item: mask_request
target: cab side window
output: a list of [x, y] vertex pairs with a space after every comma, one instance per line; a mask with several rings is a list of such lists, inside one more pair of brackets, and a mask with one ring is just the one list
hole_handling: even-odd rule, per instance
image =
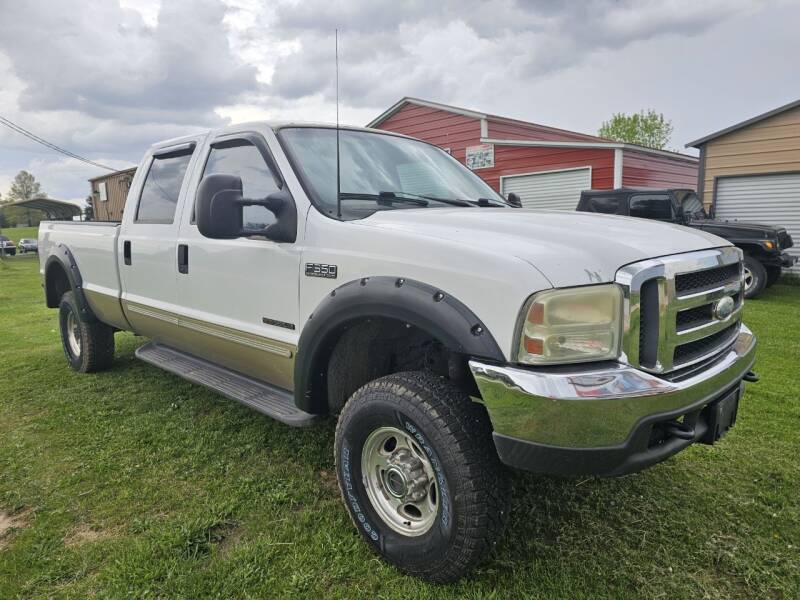
[[154, 156], [141, 192], [134, 223], [172, 224], [181, 188], [192, 154], [192, 149]]
[[[242, 181], [244, 198], [255, 199], [264, 198], [270, 194], [279, 190], [278, 182], [257, 147], [247, 140], [240, 139], [224, 142], [213, 145], [204, 169], [203, 177], [214, 174], [226, 174], [239, 176]], [[246, 229], [264, 229], [276, 221], [273, 213], [262, 206], [245, 206], [243, 210], [243, 224]]]
[[671, 201], [668, 195], [646, 194], [639, 194], [631, 196], [629, 208], [629, 215], [633, 217], [637, 217], [674, 222], [675, 218]]

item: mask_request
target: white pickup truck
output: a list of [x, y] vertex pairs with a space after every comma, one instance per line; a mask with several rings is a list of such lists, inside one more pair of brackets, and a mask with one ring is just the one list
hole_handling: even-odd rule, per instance
[[122, 223], [42, 223], [39, 236], [40, 268], [48, 307], [59, 308], [63, 347], [70, 366], [78, 372], [100, 371], [113, 361], [115, 331], [129, 330], [152, 340], [136, 350], [137, 357], [294, 426], [306, 426], [329, 415], [339, 415], [334, 448], [339, 487], [354, 524], [374, 551], [405, 571], [431, 581], [452, 581], [472, 569], [498, 539], [509, 509], [510, 485], [504, 465], [541, 473], [620, 476], [655, 464], [696, 442], [714, 444], [734, 423], [745, 380], [753, 380], [755, 337], [741, 321], [743, 297], [742, 254], [725, 240], [698, 230], [625, 217], [518, 209], [440, 148], [384, 131], [292, 123], [249, 123], [156, 144], [145, 155], [132, 183]]

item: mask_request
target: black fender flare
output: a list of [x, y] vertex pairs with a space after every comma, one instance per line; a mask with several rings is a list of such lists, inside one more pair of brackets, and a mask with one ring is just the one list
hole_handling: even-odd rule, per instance
[[44, 277], [45, 294], [47, 306], [51, 308], [58, 308], [61, 299], [56, 297], [56, 290], [51, 287], [51, 269], [58, 268], [63, 271], [74, 295], [81, 319], [86, 322], [98, 321], [86, 299], [83, 287], [83, 280], [76, 261], [72, 252], [65, 244], [59, 242], [45, 262]]
[[385, 317], [412, 325], [428, 333], [453, 352], [499, 362], [506, 362], [501, 349], [483, 322], [463, 303], [443, 290], [419, 281], [398, 277], [377, 276], [348, 282], [335, 289], [320, 303], [303, 328], [297, 347], [294, 372], [295, 402], [299, 409], [316, 414], [327, 411], [326, 375], [323, 364], [330, 355], [341, 334], [352, 325], [367, 318]]

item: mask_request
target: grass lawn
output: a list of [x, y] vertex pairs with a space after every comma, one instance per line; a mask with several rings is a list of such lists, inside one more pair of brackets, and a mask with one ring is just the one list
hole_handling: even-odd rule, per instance
[[81, 376], [68, 370], [59, 342], [56, 311], [45, 309], [35, 260], [22, 257], [0, 263], [0, 597], [182, 597], [435, 598], [718, 597], [797, 598], [800, 587], [800, 288], [778, 284], [746, 307], [746, 320], [761, 338], [757, 369], [763, 381], [748, 387], [735, 429], [715, 447], [696, 446], [646, 472], [618, 479], [565, 479], [516, 474], [513, 513], [507, 534], [489, 562], [470, 577], [452, 586], [431, 586], [405, 576], [376, 559], [362, 543], [340, 503], [333, 467], [333, 422], [306, 430], [294, 430], [136, 360], [132, 354], [142, 339], [118, 333], [116, 363], [109, 372]]

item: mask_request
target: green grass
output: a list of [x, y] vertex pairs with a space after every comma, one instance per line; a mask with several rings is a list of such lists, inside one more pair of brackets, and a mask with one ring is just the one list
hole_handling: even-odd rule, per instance
[[81, 376], [68, 370], [60, 347], [55, 311], [45, 309], [34, 261], [6, 260], [0, 271], [0, 512], [16, 515], [16, 526], [0, 538], [0, 598], [171, 597], [413, 598], [738, 597], [796, 598], [800, 592], [800, 319], [800, 289], [776, 284], [761, 300], [747, 303], [746, 320], [761, 338], [757, 369], [763, 381], [748, 387], [735, 429], [715, 447], [696, 446], [645, 472], [620, 479], [566, 479], [516, 474], [513, 512], [507, 534], [485, 567], [453, 586], [430, 586], [401, 574], [369, 554], [341, 506], [333, 472], [333, 422], [304, 431], [289, 428], [133, 359], [140, 338], [118, 333], [116, 363], [109, 372]]
[[17, 243], [23, 238], [28, 238], [37, 239], [38, 231], [38, 227], [21, 227], [19, 228], [3, 228], [0, 230], [0, 234], [5, 236]]

